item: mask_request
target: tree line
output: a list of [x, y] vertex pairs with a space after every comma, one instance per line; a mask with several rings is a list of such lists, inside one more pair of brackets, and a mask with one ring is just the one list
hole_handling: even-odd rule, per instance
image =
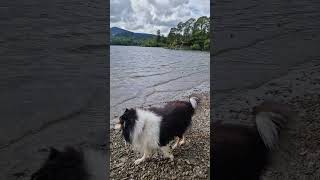
[[117, 44], [126, 45], [146, 46], [149, 47], [163, 47], [173, 49], [184, 49], [201, 50], [208, 51], [210, 48], [210, 39], [209, 35], [210, 27], [210, 21], [209, 17], [203, 16], [197, 19], [191, 18], [185, 22], [181, 22], [175, 27], [171, 28], [169, 33], [167, 37], [161, 34], [160, 30], [157, 30], [157, 34], [154, 38], [144, 39], [134, 39], [126, 37], [121, 37], [115, 40], [119, 42]]

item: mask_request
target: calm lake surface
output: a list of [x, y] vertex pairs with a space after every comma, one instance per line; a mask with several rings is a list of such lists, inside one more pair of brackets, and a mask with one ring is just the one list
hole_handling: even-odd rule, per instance
[[210, 53], [197, 51], [171, 50], [162, 48], [146, 47], [124, 46], [110, 46], [111, 53], [110, 62], [110, 93], [111, 119], [118, 115], [126, 108], [144, 106], [157, 104], [175, 99], [183, 98], [189, 94], [198, 91], [205, 92], [209, 91], [210, 83]]

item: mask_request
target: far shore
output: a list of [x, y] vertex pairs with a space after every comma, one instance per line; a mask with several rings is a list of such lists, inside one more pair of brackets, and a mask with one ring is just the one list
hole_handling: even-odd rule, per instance
[[206, 52], [210, 52], [210, 48], [209, 50], [197, 50], [186, 47], [178, 47], [174, 48], [159, 46], [146, 46], [132, 45], [128, 45], [114, 44], [110, 44], [110, 46], [126, 46], [141, 47], [149, 47], [158, 48], [162, 48], [172, 50], [186, 50], [195, 51]]

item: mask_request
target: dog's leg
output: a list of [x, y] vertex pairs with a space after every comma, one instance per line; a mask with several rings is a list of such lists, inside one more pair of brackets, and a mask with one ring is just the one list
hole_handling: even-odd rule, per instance
[[172, 149], [174, 149], [179, 146], [179, 143], [181, 139], [180, 140], [179, 136], [176, 142], [172, 147]]
[[133, 163], [136, 165], [137, 165], [144, 161], [149, 157], [150, 153], [151, 152], [147, 149], [145, 149], [144, 152], [144, 154], [142, 158], [138, 159]]
[[163, 153], [166, 158], [170, 158], [170, 160], [173, 160], [174, 157], [168, 144], [167, 146], [165, 146], [161, 147], [161, 149]]
[[179, 143], [179, 145], [181, 145], [185, 144], [186, 140], [185, 139], [185, 134], [184, 136], [183, 134], [182, 139]]
[[147, 155], [146, 154], [145, 152], [143, 156], [143, 157], [139, 159], [135, 160], [134, 164], [137, 165], [144, 161], [145, 161]]

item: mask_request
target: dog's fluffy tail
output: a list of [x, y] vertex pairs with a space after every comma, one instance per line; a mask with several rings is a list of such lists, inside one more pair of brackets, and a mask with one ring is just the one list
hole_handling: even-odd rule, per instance
[[263, 141], [266, 147], [271, 150], [278, 146], [279, 136], [280, 132], [283, 127], [287, 122], [289, 120], [292, 118], [292, 113], [289, 106], [272, 102], [265, 102], [253, 108], [253, 113], [255, 116], [256, 126], [261, 138]]
[[190, 96], [189, 100], [194, 110], [195, 109], [197, 108], [199, 103], [200, 103], [200, 99], [197, 97], [193, 97], [195, 96], [191, 97]]

